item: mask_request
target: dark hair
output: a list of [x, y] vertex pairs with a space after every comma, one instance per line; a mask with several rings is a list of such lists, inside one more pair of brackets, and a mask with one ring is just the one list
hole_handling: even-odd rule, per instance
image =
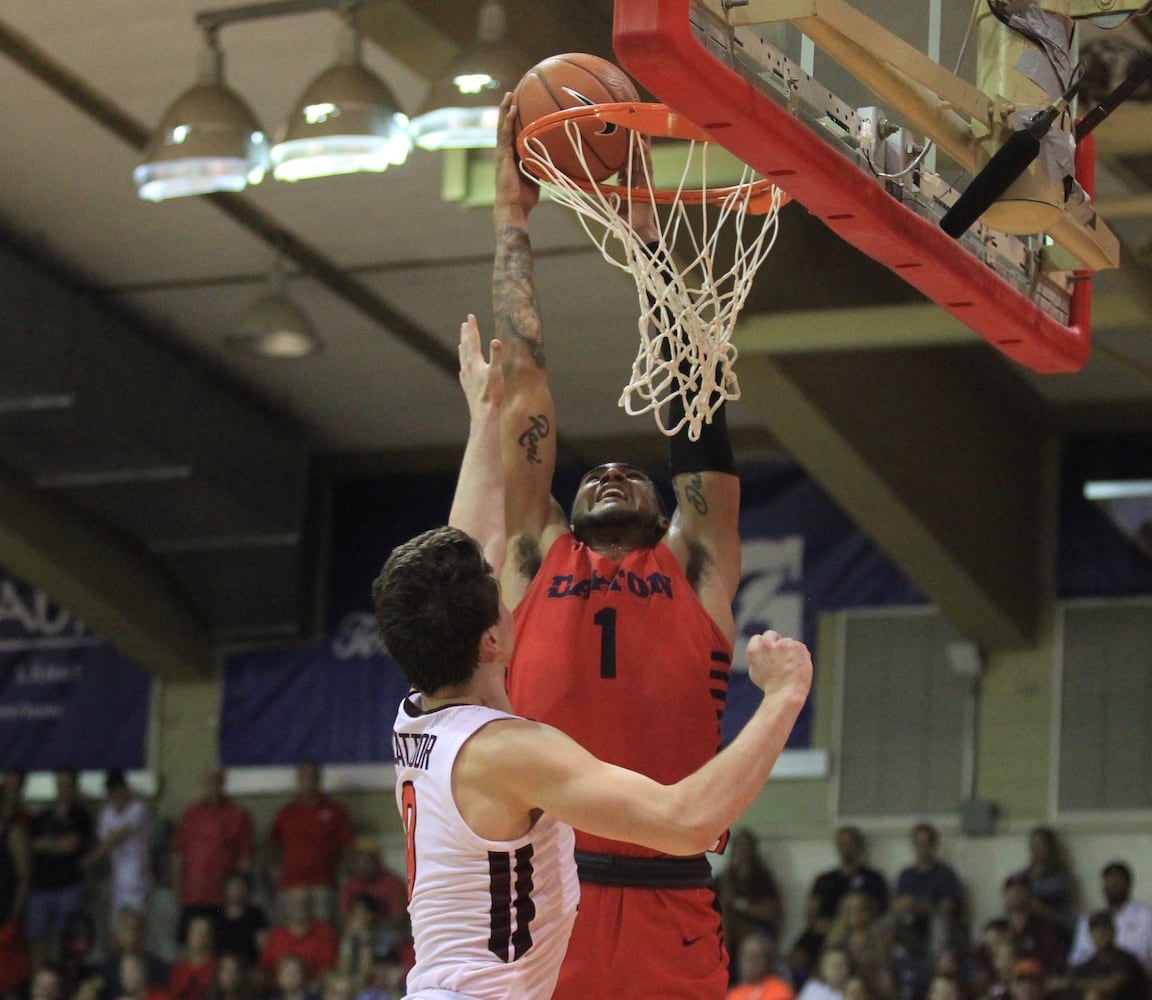
[[118, 788], [123, 788], [128, 785], [123, 770], [110, 770], [106, 772], [105, 781], [105, 788], [107, 792]]
[[939, 844], [939, 833], [937, 829], [933, 824], [926, 822], [918, 822], [913, 829], [913, 837], [922, 832], [928, 834], [933, 844]]
[[1006, 890], [1011, 887], [1020, 886], [1032, 891], [1032, 881], [1027, 872], [1021, 871], [1010, 874], [1005, 879], [1002, 887]]
[[351, 906], [362, 905], [374, 916], [378, 916], [381, 908], [379, 900], [371, 895], [366, 893], [356, 893], [351, 900]]
[[1101, 877], [1105, 877], [1111, 874], [1118, 874], [1125, 878], [1127, 882], [1131, 883], [1133, 879], [1132, 871], [1130, 867], [1127, 863], [1120, 861], [1111, 861], [1102, 870]]
[[441, 527], [422, 534], [394, 549], [372, 587], [381, 640], [408, 680], [417, 689], [426, 693], [468, 682], [477, 665], [480, 639], [486, 631], [499, 621], [499, 587], [477, 541], [454, 527]]

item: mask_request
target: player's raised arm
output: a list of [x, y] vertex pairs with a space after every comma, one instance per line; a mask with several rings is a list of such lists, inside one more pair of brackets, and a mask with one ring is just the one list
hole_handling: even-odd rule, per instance
[[485, 361], [475, 316], [471, 314], [461, 326], [459, 350], [460, 380], [468, 405], [470, 419], [468, 439], [462, 460], [448, 523], [462, 530], [478, 541], [495, 573], [499, 574], [505, 556], [506, 534], [504, 511], [504, 483], [499, 432], [500, 410], [503, 394], [502, 344], [497, 340], [492, 340], [490, 361]]
[[538, 186], [521, 174], [514, 147], [514, 109], [510, 93], [502, 102], [496, 152], [496, 181], [494, 219], [496, 244], [493, 279], [494, 331], [504, 344], [505, 396], [501, 432], [507, 491], [507, 523], [512, 554], [502, 578], [507, 602], [514, 606], [534, 572], [549, 526], [563, 528], [563, 516], [550, 497], [556, 461], [555, 410], [544, 358], [542, 328], [536, 298], [533, 255], [528, 230], [528, 216], [540, 196]]
[[[745, 811], [767, 781], [808, 694], [813, 670], [810, 655], [804, 644], [771, 631], [751, 638], [748, 649], [750, 675], [764, 693], [761, 703], [736, 740], [698, 770], [675, 784], [665, 786], [643, 775], [598, 760], [558, 730], [521, 720], [500, 724], [500, 731], [474, 738], [470, 752], [478, 755], [467, 762], [473, 776], [490, 770], [522, 807], [539, 808], [591, 834], [648, 846], [669, 854], [690, 855], [708, 850]], [[518, 761], [516, 769], [506, 766], [509, 759]]]

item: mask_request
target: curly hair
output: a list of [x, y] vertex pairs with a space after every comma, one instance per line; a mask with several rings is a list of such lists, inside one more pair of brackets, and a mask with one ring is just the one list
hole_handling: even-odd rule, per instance
[[424, 533], [394, 549], [374, 583], [373, 596], [381, 640], [411, 685], [422, 692], [428, 693], [467, 682], [477, 667], [480, 640], [484, 632], [499, 621], [499, 587], [478, 543], [467, 534], [453, 527], [441, 527]]

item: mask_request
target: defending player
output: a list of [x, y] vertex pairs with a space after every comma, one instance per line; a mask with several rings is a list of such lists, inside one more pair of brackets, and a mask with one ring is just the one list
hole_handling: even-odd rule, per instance
[[668, 856], [699, 853], [748, 807], [772, 769], [810, 687], [812, 662], [804, 645], [770, 632], [749, 641], [750, 674], [765, 696], [743, 732], [724, 752], [676, 784], [665, 784], [600, 761], [553, 727], [510, 715], [503, 677], [513, 646], [513, 625], [497, 582], [505, 548], [498, 414], [501, 394], [500, 346], [493, 341], [491, 366], [484, 362], [473, 317], [461, 328], [461, 377], [471, 416], [469, 437], [448, 527], [432, 530], [395, 549], [373, 587], [382, 638], [416, 690], [401, 705], [396, 722], [397, 796], [407, 840], [409, 896], [417, 960], [407, 982], [412, 1000], [543, 1000], [551, 996], [578, 899], [570, 823], [603, 837], [647, 844]]
[[[510, 96], [503, 103], [496, 162], [494, 305], [497, 334], [505, 344], [505, 399], [502, 433], [508, 496], [509, 557], [501, 577], [504, 598], [514, 609], [517, 642], [507, 682], [514, 711], [558, 727], [595, 755], [668, 784], [679, 780], [717, 754], [735, 630], [732, 603], [740, 578], [739, 485], [722, 406], [693, 443], [684, 430], [669, 440], [677, 508], [667, 519], [650, 477], [630, 465], [614, 463], [596, 467], [581, 480], [569, 520], [551, 493], [556, 454], [556, 417], [544, 360], [528, 221], [539, 191], [518, 169], [513, 144], [513, 112]], [[693, 858], [668, 858], [625, 837], [604, 837], [578, 827], [577, 856], [583, 890], [580, 912], [555, 996], [560, 1000], [645, 997], [723, 998], [729, 981], [709, 863], [702, 852]], [[646, 243], [657, 238], [650, 206], [636, 204], [630, 224]]]

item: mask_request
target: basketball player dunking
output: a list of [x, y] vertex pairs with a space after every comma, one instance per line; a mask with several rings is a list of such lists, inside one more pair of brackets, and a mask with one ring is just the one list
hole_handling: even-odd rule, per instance
[[812, 662], [804, 645], [769, 632], [748, 642], [749, 673], [765, 694], [744, 730], [725, 751], [674, 784], [664, 784], [598, 760], [556, 728], [511, 715], [503, 680], [514, 641], [512, 618], [501, 598], [497, 579], [506, 547], [503, 476], [498, 422], [502, 389], [499, 344], [493, 341], [491, 364], [485, 364], [473, 316], [461, 329], [461, 381], [469, 405], [470, 429], [448, 526], [430, 531], [394, 549], [373, 588], [384, 643], [415, 689], [399, 707], [394, 732], [397, 774], [396, 794], [406, 836], [409, 901], [417, 961], [408, 978], [409, 1000], [547, 1000], [551, 998], [580, 895], [573, 852], [573, 824], [605, 838], [635, 841], [674, 855], [701, 851], [746, 809], [769, 775], [809, 690]]
[[[740, 580], [739, 485], [722, 406], [693, 442], [684, 430], [669, 440], [677, 508], [668, 519], [650, 477], [628, 464], [609, 463], [589, 471], [580, 483], [569, 520], [551, 494], [556, 455], [556, 415], [544, 361], [528, 221], [539, 190], [519, 172], [514, 150], [514, 114], [509, 96], [503, 104], [497, 151], [495, 223], [496, 247], [493, 289], [496, 331], [505, 344], [505, 400], [501, 431], [508, 495], [509, 556], [501, 577], [504, 598], [514, 610], [516, 642], [507, 682], [511, 705], [516, 713], [556, 726], [597, 756], [666, 783], [675, 783], [717, 754], [734, 636], [732, 601]], [[680, 858], [578, 830], [576, 848], [582, 891], [580, 910], [555, 995], [558, 1000], [622, 1000], [641, 997], [723, 998], [728, 984], [727, 962], [707, 857]], [[654, 219], [637, 204], [630, 224], [647, 243], [655, 239]]]

